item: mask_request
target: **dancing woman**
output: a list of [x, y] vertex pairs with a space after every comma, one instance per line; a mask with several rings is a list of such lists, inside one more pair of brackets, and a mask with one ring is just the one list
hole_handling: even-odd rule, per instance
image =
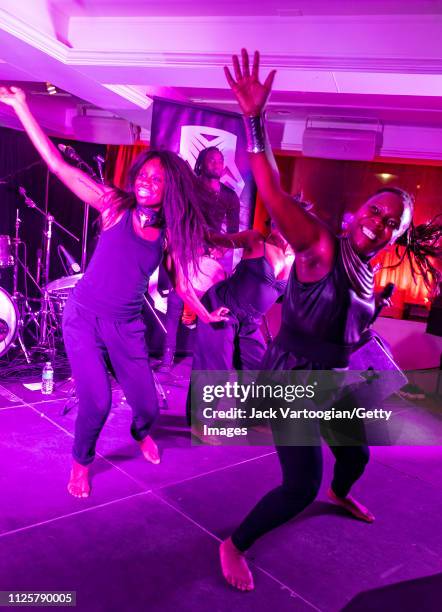
[[[322, 221], [307, 211], [282, 189], [271, 150], [266, 140], [263, 114], [276, 71], [271, 71], [263, 84], [259, 79], [259, 55], [256, 51], [251, 71], [247, 52], [242, 49], [242, 67], [237, 56], [233, 57], [234, 78], [226, 66], [225, 74], [243, 112], [248, 140], [249, 157], [257, 187], [270, 215], [296, 254], [283, 302], [281, 330], [264, 357], [262, 368], [267, 370], [316, 369], [321, 370], [347, 368], [351, 352], [372, 320], [374, 309], [373, 273], [369, 263], [370, 259], [389, 244], [393, 243], [408, 231], [412, 222], [413, 206], [412, 198], [403, 190], [396, 188], [382, 189], [360, 207], [349, 226], [346, 237], [338, 239]], [[282, 470], [282, 484], [263, 497], [229, 538], [221, 544], [220, 553], [223, 574], [229, 583], [241, 590], [254, 589], [253, 578], [243, 554], [258, 538], [294, 517], [315, 499], [321, 482], [322, 470], [319, 423], [311, 421], [312, 435], [318, 442], [313, 446], [275, 446]], [[374, 516], [349, 495], [352, 486], [362, 474], [368, 460], [368, 448], [364, 446], [352, 447], [331, 447], [336, 459], [330, 497], [360, 519], [371, 522]], [[419, 241], [407, 241], [407, 249], [413, 248], [416, 254], [423, 253]]]
[[210, 288], [202, 298], [203, 303], [210, 311], [224, 306], [230, 310], [227, 320], [222, 323], [212, 324], [198, 321], [194, 349], [193, 368], [197, 370], [221, 370], [240, 369], [251, 370], [258, 369], [265, 352], [266, 346], [260, 328], [264, 315], [284, 292], [293, 260], [288, 244], [277, 230], [273, 230], [266, 238], [257, 230], [248, 230], [234, 234], [210, 234], [211, 240], [218, 246], [228, 248], [243, 248], [243, 255], [231, 276]]
[[95, 252], [83, 277], [77, 284], [66, 305], [63, 320], [63, 335], [79, 402], [73, 449], [73, 463], [67, 490], [76, 497], [86, 497], [90, 494], [89, 467], [94, 460], [96, 443], [110, 411], [112, 399], [110, 381], [106, 361], [110, 361], [132, 411], [131, 435], [139, 443], [145, 459], [155, 464], [160, 462], [158, 447], [148, 434], [159, 412], [155, 386], [149, 363], [141, 310], [150, 275], [160, 263], [166, 248], [168, 265], [176, 277], [177, 290], [205, 322], [225, 320], [219, 312], [209, 313], [197, 298], [188, 281], [188, 270], [198, 266], [199, 255], [205, 248], [205, 224], [201, 214], [196, 180], [187, 164], [175, 154], [167, 151], [146, 151], [136, 159], [129, 173], [129, 186], [127, 191], [95, 183], [87, 174], [67, 163], [54, 145], [44, 133], [29, 110], [23, 91], [15, 87], [0, 87], [0, 100], [13, 108], [34, 145], [52, 172], [78, 197], [98, 210], [101, 216], [102, 230]]
[[[230, 312], [224, 322], [213, 324], [198, 320], [194, 341], [193, 371], [258, 370], [266, 349], [266, 345], [260, 328], [265, 314], [280, 296], [284, 294], [288, 276], [293, 262], [293, 252], [276, 228], [266, 238], [255, 229], [232, 234], [210, 234], [211, 241], [221, 248], [243, 248], [243, 255], [231, 276], [211, 287], [202, 298], [202, 302], [208, 310], [213, 310], [225, 307]], [[202, 437], [198, 408], [193, 414], [192, 430], [195, 435]], [[191, 386], [191, 392], [195, 400], [193, 406], [197, 406], [201, 394], [196, 384]], [[188, 419], [190, 422], [190, 394], [187, 403]]]

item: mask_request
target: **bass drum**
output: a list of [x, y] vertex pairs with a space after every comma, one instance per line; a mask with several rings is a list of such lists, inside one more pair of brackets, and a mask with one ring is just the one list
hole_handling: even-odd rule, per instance
[[18, 329], [18, 323], [19, 317], [17, 308], [15, 303], [7, 291], [0, 287], [0, 357], [4, 355], [9, 349], [13, 343], [17, 335]]

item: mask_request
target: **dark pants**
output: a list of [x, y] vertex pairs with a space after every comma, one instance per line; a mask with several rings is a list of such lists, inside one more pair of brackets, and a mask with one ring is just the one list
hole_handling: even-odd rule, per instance
[[[260, 500], [232, 535], [232, 540], [235, 546], [241, 551], [247, 550], [258, 538], [293, 518], [315, 500], [321, 483], [323, 466], [322, 451], [319, 441], [319, 426], [316, 422], [313, 427], [317, 428], [318, 446], [275, 446], [278, 456], [282, 472], [282, 484], [269, 492]], [[332, 490], [340, 497], [346, 497], [354, 483], [362, 476], [369, 459], [369, 450], [367, 446], [330, 446], [336, 460], [332, 485]]]
[[[229, 305], [230, 311], [228, 315], [228, 321], [211, 324], [206, 324], [198, 320], [194, 343], [193, 370], [258, 370], [267, 347], [259, 327], [262, 322], [247, 313]], [[217, 294], [217, 284], [203, 295], [202, 301], [209, 312], [226, 305]]]
[[168, 350], [173, 353], [175, 353], [176, 348], [178, 328], [182, 317], [184, 306], [183, 300], [179, 296], [174, 289], [171, 289], [167, 297], [167, 309], [165, 321], [166, 332], [163, 349], [164, 351]]
[[109, 360], [119, 383], [132, 410], [133, 418], [131, 428], [131, 434], [135, 440], [140, 441], [146, 437], [158, 413], [158, 405], [155, 385], [148, 359], [148, 352], [145, 339], [145, 326], [141, 317], [128, 321], [101, 318], [75, 304], [71, 299], [66, 305], [63, 318], [63, 332], [65, 345], [76, 387], [76, 391], [79, 403], [76, 423], [73, 456], [76, 461], [84, 466], [90, 464], [94, 459], [96, 442], [109, 414], [112, 404], [111, 383], [106, 361]]
[[238, 320], [234, 315], [230, 314], [229, 321], [211, 324], [206, 324], [198, 320], [194, 343], [193, 370], [201, 370], [258, 370], [266, 349], [265, 342], [257, 324]]
[[[210, 377], [210, 384], [225, 384], [225, 371], [238, 370], [259, 370], [261, 362], [267, 348], [262, 334], [259, 328], [260, 322], [253, 319], [243, 312], [236, 312], [231, 308], [228, 321], [209, 324], [198, 321], [194, 341], [192, 370], [197, 371], [221, 371], [220, 380], [216, 380], [216, 375]], [[204, 295], [202, 301], [209, 312], [225, 304], [216, 296], [216, 285]], [[197, 406], [200, 402], [203, 392], [194, 384], [188, 395], [186, 409], [188, 424], [191, 420], [191, 393], [193, 396], [193, 406]], [[194, 416], [199, 417], [197, 410]], [[205, 382], [209, 381], [208, 377]]]

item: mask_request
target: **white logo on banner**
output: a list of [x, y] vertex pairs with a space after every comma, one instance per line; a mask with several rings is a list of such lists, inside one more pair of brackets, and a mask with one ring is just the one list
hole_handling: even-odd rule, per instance
[[241, 175], [235, 162], [235, 156], [237, 141], [237, 136], [230, 132], [221, 129], [205, 126], [186, 125], [181, 127], [180, 146], [179, 152], [181, 157], [187, 161], [194, 168], [196, 160], [201, 150], [210, 147], [217, 147], [222, 153], [224, 157], [225, 167], [225, 173], [220, 181], [234, 190], [239, 198], [244, 188], [245, 183]]

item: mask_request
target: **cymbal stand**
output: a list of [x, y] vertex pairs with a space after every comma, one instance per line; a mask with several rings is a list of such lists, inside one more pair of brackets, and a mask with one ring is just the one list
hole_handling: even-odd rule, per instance
[[[33, 323], [38, 333], [39, 323], [36, 314], [31, 308], [28, 301], [27, 282], [28, 276], [40, 292], [42, 290], [28, 269], [27, 264], [26, 245], [20, 238], [20, 226], [22, 222], [19, 215], [19, 209], [16, 210], [15, 235], [12, 241], [14, 252], [13, 277], [13, 283], [12, 298], [15, 303], [18, 314], [18, 324], [17, 339], [21, 350], [27, 362], [30, 363], [30, 354], [26, 347], [23, 336], [23, 330], [28, 328], [31, 323]], [[18, 276], [19, 264], [23, 271], [25, 292], [24, 294], [18, 290]], [[24, 246], [24, 261], [20, 260], [19, 251], [20, 244]], [[36, 338], [35, 332], [28, 330], [31, 335]]]
[[12, 298], [16, 306], [18, 314], [18, 322], [17, 339], [18, 343], [27, 363], [31, 362], [30, 356], [23, 339], [23, 331], [25, 327], [25, 315], [24, 310], [28, 309], [30, 310], [26, 297], [23, 304], [23, 295], [18, 292], [18, 275], [19, 253], [18, 251], [20, 242], [19, 235], [19, 230], [21, 222], [19, 215], [19, 209], [16, 210], [15, 235], [13, 242], [14, 254], [13, 277], [13, 287]]
[[24, 188], [20, 187], [19, 192], [23, 197], [27, 206], [39, 212], [45, 218], [45, 227], [44, 234], [45, 240], [43, 274], [43, 286], [40, 290], [42, 296], [41, 301], [41, 306], [39, 312], [39, 335], [37, 349], [42, 349], [48, 352], [53, 359], [55, 351], [55, 336], [58, 329], [58, 323], [53, 304], [46, 288], [49, 281], [50, 259], [52, 240], [52, 228], [54, 224], [65, 233], [78, 242], [80, 240], [60, 223], [56, 221], [53, 215], [42, 210], [32, 199], [28, 197]]

